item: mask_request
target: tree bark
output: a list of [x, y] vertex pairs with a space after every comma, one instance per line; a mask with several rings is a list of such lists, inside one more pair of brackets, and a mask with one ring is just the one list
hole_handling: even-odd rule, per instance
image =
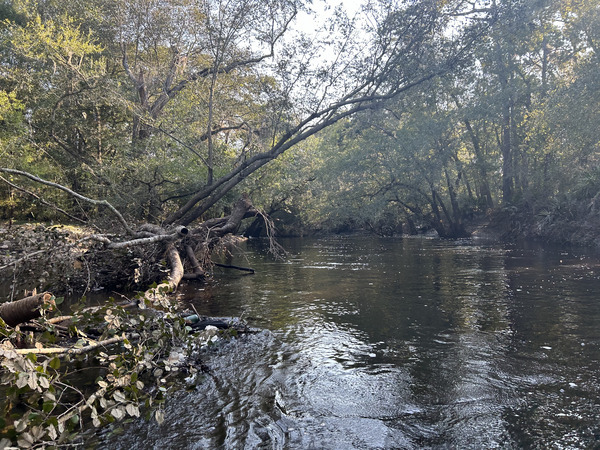
[[12, 327], [24, 322], [40, 317], [40, 308], [45, 305], [55, 306], [52, 294], [46, 292], [35, 295], [11, 302], [0, 305], [0, 317], [4, 320], [6, 324]]
[[[197, 259], [193, 249], [190, 245], [186, 245], [186, 258], [189, 262], [192, 267], [194, 273], [188, 277], [191, 279], [200, 279], [205, 277], [206, 275], [205, 271], [202, 268], [200, 264]], [[187, 277], [184, 275], [185, 278], [189, 278]]]
[[184, 270], [182, 262], [178, 251], [174, 244], [170, 244], [167, 249], [167, 257], [169, 261], [171, 268], [171, 272], [167, 282], [170, 293], [176, 290], [184, 275]]
[[236, 203], [230, 216], [225, 224], [219, 228], [211, 229], [211, 235], [216, 233], [223, 236], [229, 233], [235, 233], [238, 229], [242, 221], [248, 212], [253, 208], [250, 200], [247, 194], [243, 194], [240, 198]]

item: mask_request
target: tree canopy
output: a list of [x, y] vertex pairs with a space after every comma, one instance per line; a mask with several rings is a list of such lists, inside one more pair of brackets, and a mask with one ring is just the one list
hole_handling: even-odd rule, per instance
[[[288, 211], [299, 229], [399, 229], [433, 228], [442, 236], [466, 236], [465, 221], [496, 208], [516, 208], [554, 221], [567, 195], [594, 198], [596, 138], [597, 2], [491, 0], [487, 1], [378, 1], [365, 3], [355, 15], [348, 16], [340, 9], [320, 22], [319, 30], [302, 30], [296, 19], [300, 13], [310, 16], [311, 4], [300, 0], [235, 0], [103, 1], [86, 2], [16, 1], [2, 3], [0, 115], [3, 125], [0, 147], [3, 168], [24, 171], [116, 207], [126, 223], [146, 221], [168, 225], [188, 225], [225, 214], [243, 191], [264, 210]], [[13, 171], [2, 179], [2, 217], [54, 219], [64, 216], [102, 225], [97, 205], [82, 203], [63, 193], [44, 189]], [[32, 194], [43, 197], [46, 203], [31, 203]], [[575, 170], [564, 170], [576, 161]]]

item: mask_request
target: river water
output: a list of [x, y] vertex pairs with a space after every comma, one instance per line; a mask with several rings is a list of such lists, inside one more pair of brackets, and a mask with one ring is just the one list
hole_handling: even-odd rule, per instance
[[366, 237], [335, 237], [323, 239], [290, 240], [282, 242], [290, 253], [287, 262], [274, 262], [259, 243], [247, 243], [232, 263], [257, 269], [255, 276], [231, 271], [219, 273], [213, 286], [189, 285], [184, 293], [202, 315], [241, 316], [264, 331], [235, 341], [206, 354], [207, 376], [195, 389], [176, 392], [167, 402], [165, 423], [139, 421], [129, 425], [122, 436], [110, 440], [110, 448], [342, 449], [501, 448], [600, 448], [600, 265], [597, 256], [571, 250], [489, 244], [482, 241], [447, 241], [423, 238], [385, 239]]

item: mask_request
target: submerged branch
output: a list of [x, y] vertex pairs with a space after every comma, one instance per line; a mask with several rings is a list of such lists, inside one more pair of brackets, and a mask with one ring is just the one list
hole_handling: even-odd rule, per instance
[[232, 269], [249, 272], [253, 274], [255, 273], [255, 270], [251, 268], [248, 268], [239, 266], [223, 264], [218, 263], [214, 263], [215, 266], [223, 268]]

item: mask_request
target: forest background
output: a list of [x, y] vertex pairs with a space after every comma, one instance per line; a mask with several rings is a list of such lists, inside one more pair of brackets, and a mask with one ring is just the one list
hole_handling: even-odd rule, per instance
[[[368, 2], [348, 16], [342, 8], [325, 8], [326, 18], [311, 16], [311, 4], [296, 0], [166, 1], [14, 1], [0, 3], [0, 71], [0, 219], [87, 226], [104, 246], [173, 233], [173, 227], [201, 223], [216, 236], [239, 230], [243, 218], [247, 235], [271, 234], [272, 219], [279, 236], [365, 230], [383, 235], [435, 231], [442, 238], [468, 237], [476, 225], [486, 223], [507, 237], [535, 237], [553, 241], [598, 244], [600, 169], [598, 165], [600, 7], [595, 0]], [[315, 30], [301, 29], [313, 17]]]

